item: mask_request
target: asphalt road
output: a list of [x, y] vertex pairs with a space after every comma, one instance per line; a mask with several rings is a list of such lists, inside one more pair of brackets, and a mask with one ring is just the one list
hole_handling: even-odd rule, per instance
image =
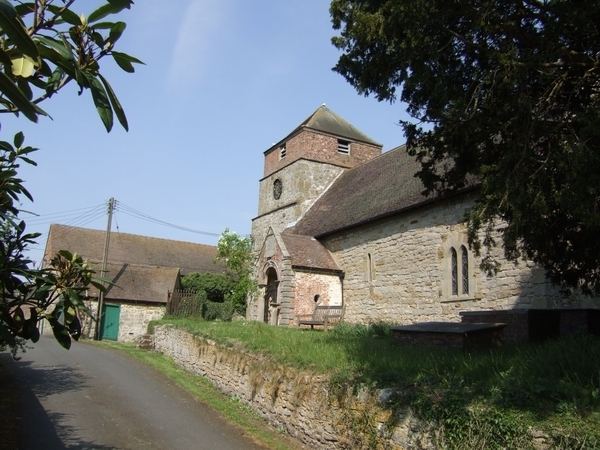
[[[42, 338], [33, 349], [27, 351], [20, 360], [7, 365], [18, 386], [18, 437], [21, 449], [167, 449], [260, 449], [237, 428], [227, 423], [216, 414], [155, 371], [116, 351], [76, 342], [68, 352], [50, 338]], [[11, 358], [6, 354], [0, 354], [0, 358]]]

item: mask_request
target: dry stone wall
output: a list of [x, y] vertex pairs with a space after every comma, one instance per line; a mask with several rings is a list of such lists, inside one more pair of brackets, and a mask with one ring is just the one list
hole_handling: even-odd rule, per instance
[[[245, 352], [239, 348], [221, 346], [212, 341], [194, 336], [182, 330], [169, 326], [158, 326], [155, 330], [155, 350], [173, 358], [178, 365], [193, 373], [208, 377], [223, 393], [236, 397], [247, 404], [276, 427], [282, 428], [309, 447], [314, 449], [405, 448], [433, 448], [428, 431], [408, 410], [392, 418], [389, 410], [382, 406], [388, 401], [390, 394], [386, 389], [375, 392], [361, 390], [357, 395], [350, 390], [332, 393], [327, 377], [276, 364], [263, 357]], [[395, 425], [392, 429], [386, 426], [392, 419]]]

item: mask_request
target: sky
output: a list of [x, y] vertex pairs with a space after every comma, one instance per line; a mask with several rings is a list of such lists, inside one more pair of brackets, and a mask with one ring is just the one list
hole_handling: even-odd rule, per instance
[[[258, 183], [263, 171], [263, 151], [285, 136], [323, 103], [389, 150], [405, 141], [398, 121], [406, 116], [402, 103], [388, 104], [361, 96], [338, 74], [331, 70], [341, 53], [331, 44], [332, 29], [326, 0], [176, 0], [138, 0], [132, 9], [119, 15], [128, 26], [116, 49], [133, 55], [146, 62], [132, 74], [123, 72], [110, 60], [102, 60], [102, 71], [118, 95], [129, 120], [129, 133], [122, 130], [116, 121], [112, 132], [106, 133], [87, 91], [79, 96], [75, 85], [69, 86], [42, 105], [53, 119], [41, 118], [38, 124], [31, 124], [24, 118], [2, 120], [1, 136], [10, 141], [15, 132], [23, 130], [28, 144], [41, 149], [33, 155], [39, 166], [23, 168], [20, 173], [35, 202], [22, 204], [22, 208], [38, 215], [24, 214], [29, 230], [43, 233], [28, 255], [37, 263], [41, 260], [50, 222], [100, 229], [107, 228], [106, 203], [111, 196], [118, 201], [112, 225], [114, 231], [215, 245], [218, 235], [226, 229], [248, 235], [258, 207]], [[89, 14], [99, 3], [91, 0], [78, 0], [73, 8], [76, 12]], [[150, 219], [157, 219], [204, 234], [164, 225]]]

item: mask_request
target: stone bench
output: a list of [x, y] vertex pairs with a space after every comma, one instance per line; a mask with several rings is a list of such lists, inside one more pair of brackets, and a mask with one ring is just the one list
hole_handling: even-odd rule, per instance
[[315, 309], [312, 314], [298, 316], [298, 322], [299, 326], [310, 326], [310, 328], [314, 330], [314, 326], [322, 326], [325, 328], [332, 324], [338, 323], [342, 319], [343, 313], [343, 306], [336, 306], [320, 305], [315, 307]]
[[502, 323], [465, 323], [443, 322], [427, 322], [408, 325], [391, 327], [391, 332], [394, 339], [398, 342], [412, 344], [432, 345], [468, 349], [475, 349], [495, 347], [501, 344], [503, 330], [506, 324]]

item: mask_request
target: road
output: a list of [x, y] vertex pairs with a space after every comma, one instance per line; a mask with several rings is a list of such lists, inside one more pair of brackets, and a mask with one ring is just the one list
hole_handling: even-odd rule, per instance
[[[69, 351], [63, 350], [52, 338], [43, 338], [23, 355], [21, 360], [6, 364], [19, 387], [18, 437], [21, 449], [145, 449], [202, 449], [219, 450], [260, 448], [244, 435], [241, 430], [227, 423], [214, 412], [197, 401], [157, 372], [117, 351], [106, 349], [83, 343], [75, 343]], [[11, 358], [4, 352], [0, 358]]]

